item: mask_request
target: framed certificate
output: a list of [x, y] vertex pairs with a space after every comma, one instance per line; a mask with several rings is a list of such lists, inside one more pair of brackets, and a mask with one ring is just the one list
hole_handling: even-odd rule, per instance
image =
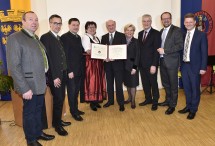
[[127, 59], [127, 45], [109, 45], [109, 59]]
[[108, 53], [107, 49], [108, 49], [107, 45], [104, 45], [92, 43], [91, 56], [91, 58], [98, 59], [106, 59], [107, 57], [107, 51]]
[[107, 46], [109, 45], [96, 44], [92, 43], [91, 58], [98, 59], [126, 59], [127, 57], [127, 45], [111, 45]]

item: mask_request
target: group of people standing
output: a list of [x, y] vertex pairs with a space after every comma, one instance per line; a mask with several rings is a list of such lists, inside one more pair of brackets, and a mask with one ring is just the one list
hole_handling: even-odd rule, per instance
[[[79, 91], [81, 100], [90, 103], [90, 107], [93, 111], [97, 111], [101, 107], [100, 103], [108, 97], [108, 101], [103, 105], [104, 109], [114, 104], [114, 83], [115, 81], [116, 99], [119, 106], [119, 111], [123, 112], [125, 109], [124, 104], [130, 103], [133, 110], [136, 106], [135, 100], [136, 88], [139, 84], [139, 70], [145, 95], [145, 101], [139, 104], [141, 106], [152, 104], [151, 111], [157, 110], [158, 106], [169, 106], [165, 113], [169, 115], [173, 113], [177, 104], [178, 92], [178, 79], [177, 75], [179, 67], [181, 67], [186, 98], [186, 107], [178, 112], [183, 114], [189, 112], [188, 119], [193, 119], [197, 111], [200, 99], [200, 75], [205, 73], [207, 64], [207, 38], [205, 34], [195, 29], [195, 16], [190, 13], [186, 15], [184, 22], [187, 32], [184, 36], [181, 29], [173, 25], [171, 13], [165, 12], [161, 14], [161, 21], [164, 27], [160, 32], [152, 28], [152, 17], [148, 14], [142, 15], [143, 30], [138, 33], [138, 39], [134, 38], [135, 26], [132, 24], [127, 24], [124, 28], [124, 34], [120, 32], [116, 31], [116, 22], [113, 20], [107, 20], [106, 25], [108, 33], [102, 36], [101, 41], [96, 35], [97, 24], [93, 21], [86, 22], [85, 27], [86, 34], [81, 38], [78, 34], [80, 22], [77, 18], [72, 18], [68, 20], [69, 31], [61, 36], [57, 34], [61, 31], [62, 19], [59, 15], [52, 15], [49, 19], [50, 31], [42, 35], [39, 41], [35, 33], [39, 25], [37, 16], [34, 12], [30, 11], [24, 14], [22, 19], [23, 29], [9, 36], [7, 44], [7, 55], [8, 69], [14, 81], [15, 90], [22, 95], [24, 104], [23, 109], [23, 127], [28, 146], [40, 146], [39, 139], [46, 140], [54, 139], [54, 135], [49, 135], [42, 132], [42, 120], [41, 116], [44, 103], [44, 95], [46, 87], [46, 81], [45, 72], [48, 78], [48, 85], [53, 96], [53, 126], [58, 134], [62, 136], [68, 135], [68, 132], [62, 127], [71, 125], [71, 122], [66, 122], [61, 119], [62, 115], [63, 104], [65, 99], [65, 90], [67, 90], [70, 112], [73, 118], [77, 121], [83, 121], [82, 117], [85, 113], [78, 109], [78, 99]], [[114, 45], [127, 44], [127, 60], [117, 60], [109, 59], [101, 60], [91, 58], [91, 49], [92, 43], [98, 43], [106, 45]], [[161, 103], [157, 103], [160, 97], [158, 87], [157, 78], [158, 66], [160, 63], [161, 78], [166, 94], [166, 100]], [[124, 102], [123, 83], [127, 87], [128, 95], [128, 99]]]

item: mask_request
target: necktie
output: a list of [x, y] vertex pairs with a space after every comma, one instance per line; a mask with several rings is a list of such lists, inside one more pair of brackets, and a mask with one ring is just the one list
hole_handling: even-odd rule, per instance
[[37, 35], [33, 35], [33, 37], [37, 42], [42, 53], [43, 59], [44, 59], [44, 63], [45, 71], [47, 72], [49, 67], [48, 62], [48, 60], [46, 55], [45, 50], [43, 47], [43, 46], [39, 40]]
[[185, 41], [185, 46], [184, 48], [183, 61], [187, 62], [185, 61], [189, 61], [188, 58], [188, 50], [190, 39], [190, 32], [188, 32], [187, 37]]
[[163, 30], [162, 37], [161, 35], [162, 41], [161, 48], [164, 48], [164, 45], [167, 33], [167, 29], [165, 27]]
[[60, 42], [60, 36], [57, 35], [57, 38]]
[[60, 39], [60, 36], [57, 35], [57, 39], [61, 45], [59, 48], [62, 54], [61, 55], [63, 58], [63, 68], [65, 71], [67, 67], [66, 63], [66, 59], [65, 54], [63, 47], [63, 44]]
[[145, 42], [147, 35], [147, 31], [145, 31], [144, 34], [142, 41]]
[[110, 37], [110, 39], [109, 42], [111, 46], [113, 42], [113, 34], [111, 32]]

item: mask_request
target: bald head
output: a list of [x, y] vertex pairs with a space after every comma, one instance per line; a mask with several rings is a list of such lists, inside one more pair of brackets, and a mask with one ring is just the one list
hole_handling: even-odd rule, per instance
[[110, 20], [106, 21], [106, 27], [109, 33], [112, 33], [116, 31], [116, 22], [113, 20]]

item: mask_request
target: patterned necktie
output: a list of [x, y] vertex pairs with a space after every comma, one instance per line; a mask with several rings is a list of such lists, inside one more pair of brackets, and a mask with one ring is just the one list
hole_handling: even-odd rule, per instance
[[45, 50], [43, 46], [39, 40], [37, 35], [33, 35], [33, 37], [37, 42], [42, 53], [43, 59], [44, 59], [44, 63], [45, 71], [47, 72], [49, 67], [48, 62], [47, 56], [46, 55]]
[[145, 31], [144, 34], [142, 41], [145, 42], [147, 35], [147, 31]]
[[110, 39], [109, 42], [111, 46], [113, 42], [113, 34], [111, 32], [110, 37]]
[[185, 42], [184, 51], [183, 57], [183, 61], [185, 61], [185, 62], [189, 61], [188, 58], [188, 50], [190, 39], [190, 32], [188, 32]]

